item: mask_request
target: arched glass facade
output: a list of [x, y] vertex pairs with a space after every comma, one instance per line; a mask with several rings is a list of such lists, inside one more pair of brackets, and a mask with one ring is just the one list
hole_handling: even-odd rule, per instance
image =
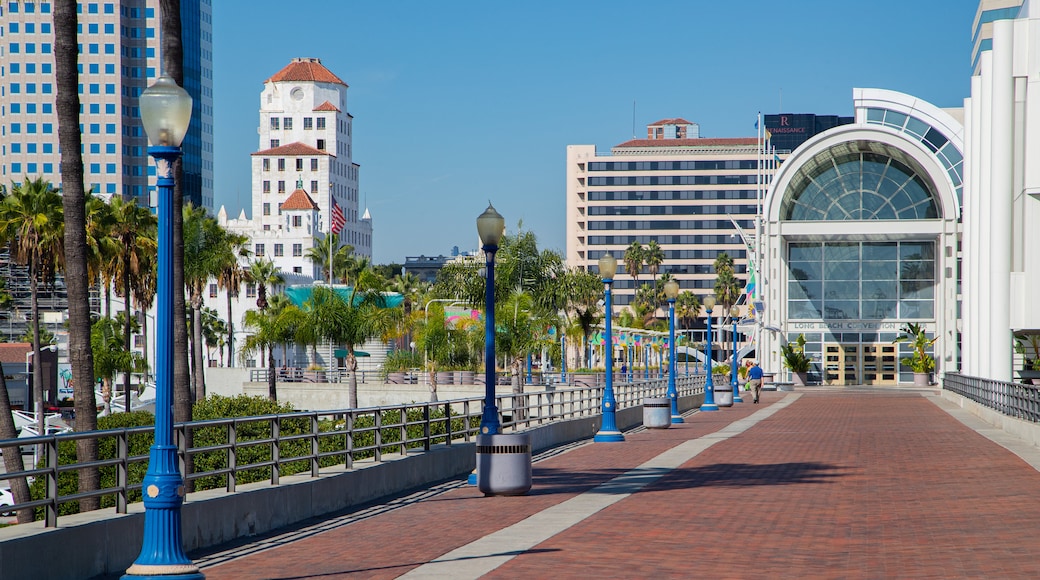
[[940, 218], [937, 201], [929, 180], [912, 167], [912, 163], [905, 155], [870, 144], [847, 143], [818, 155], [799, 170], [781, 206], [781, 219], [787, 221], [907, 220], [934, 219]]

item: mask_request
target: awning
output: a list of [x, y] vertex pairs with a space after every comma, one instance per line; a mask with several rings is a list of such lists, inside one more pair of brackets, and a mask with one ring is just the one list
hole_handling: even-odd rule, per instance
[[[347, 349], [335, 349], [334, 354], [335, 358], [345, 358], [347, 355]], [[363, 351], [356, 351], [355, 349], [354, 354], [355, 357], [371, 357], [370, 353]]]

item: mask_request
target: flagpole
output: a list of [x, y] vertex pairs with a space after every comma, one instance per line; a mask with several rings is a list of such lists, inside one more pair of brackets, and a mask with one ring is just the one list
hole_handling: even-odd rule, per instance
[[[755, 262], [753, 266], [756, 272], [756, 285], [751, 297], [753, 306], [755, 296], [760, 294], [759, 286], [765, 282], [761, 269], [761, 249], [763, 241], [763, 206], [765, 170], [760, 162], [759, 169], [762, 176], [759, 180], [757, 200], [755, 249]], [[755, 328], [755, 339], [756, 359], [760, 361], [764, 359], [762, 351], [761, 332], [764, 321], [764, 312], [760, 313], [756, 312], [758, 319]], [[759, 111], [759, 154], [765, 158], [762, 141], [766, 129], [761, 121], [761, 114]]]
[[[335, 248], [333, 247], [334, 241], [332, 237], [333, 235], [333, 184], [330, 178], [328, 191], [329, 195], [328, 212], [328, 220], [329, 228], [328, 232], [329, 238], [328, 242], [329, 254], [329, 285], [330, 291], [335, 292], [333, 284], [333, 273]], [[334, 361], [333, 342], [331, 338], [329, 340], [329, 368], [334, 370]]]

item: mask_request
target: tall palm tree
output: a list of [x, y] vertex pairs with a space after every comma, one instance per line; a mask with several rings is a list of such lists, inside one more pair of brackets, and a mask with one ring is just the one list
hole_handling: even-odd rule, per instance
[[192, 311], [191, 367], [192, 385], [196, 399], [205, 398], [205, 381], [203, 368], [202, 309], [206, 284], [219, 274], [219, 267], [226, 259], [226, 255], [230, 250], [226, 243], [227, 233], [205, 209], [188, 204], [184, 208], [184, 237], [183, 241], [185, 282]]
[[229, 232], [225, 239], [226, 249], [221, 254], [221, 261], [218, 265], [218, 286], [226, 291], [227, 303], [227, 343], [229, 355], [229, 366], [233, 367], [234, 339], [234, 321], [232, 309], [233, 299], [239, 295], [241, 286], [247, 277], [246, 270], [241, 264], [243, 260], [247, 260], [251, 252], [248, 248], [249, 238], [246, 236]]
[[[179, 243], [174, 243], [172, 250], [172, 287], [179, 290], [173, 293], [173, 374], [174, 420], [178, 422], [190, 420], [192, 415], [193, 388], [189, 380], [188, 358], [187, 311], [184, 292], [180, 290], [186, 287], [184, 247]], [[160, 36], [163, 70], [180, 86], [184, 87], [183, 52], [181, 38], [180, 0], [160, 0], [161, 29]], [[174, 182], [171, 217], [172, 240], [179, 241], [183, 239], [183, 163], [179, 158], [173, 165]], [[191, 482], [187, 480], [186, 484], [190, 489]], [[189, 444], [191, 435], [189, 430]]]
[[638, 284], [640, 271], [644, 262], [644, 249], [637, 241], [633, 241], [626, 250], [623, 257], [623, 261], [625, 265], [626, 271], [633, 279], [634, 288], [638, 288]]
[[643, 255], [645, 264], [647, 265], [648, 271], [654, 283], [654, 289], [656, 293], [658, 283], [657, 276], [659, 269], [665, 258], [665, 254], [663, 250], [656, 239], [651, 239], [646, 248]]
[[[118, 245], [118, 252], [113, 256], [112, 271], [121, 284], [121, 294], [124, 299], [125, 310], [127, 314], [124, 318], [124, 350], [131, 352], [131, 336], [130, 317], [133, 291], [139, 289], [147, 275], [147, 270], [156, 263], [150, 258], [157, 255], [157, 218], [146, 208], [137, 205], [136, 200], [126, 201], [118, 197], [113, 197], [110, 203], [114, 220], [110, 235]], [[124, 383], [125, 409], [130, 410], [130, 372], [124, 374]]]
[[[0, 230], [6, 231], [10, 244], [11, 257], [14, 262], [27, 267], [30, 284], [34, 361], [41, 361], [38, 294], [40, 283], [46, 283], [52, 280], [64, 254], [64, 218], [61, 198], [51, 184], [41, 177], [32, 181], [26, 180], [12, 188], [0, 207]], [[44, 434], [42, 375], [40, 364], [33, 364], [34, 398], [38, 412], [37, 425], [40, 434]]]

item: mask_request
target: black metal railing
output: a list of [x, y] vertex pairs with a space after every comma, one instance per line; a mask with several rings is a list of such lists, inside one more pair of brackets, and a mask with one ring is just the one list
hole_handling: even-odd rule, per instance
[[1009, 382], [997, 381], [990, 379], [968, 376], [957, 373], [945, 373], [943, 380], [944, 389], [963, 396], [984, 406], [995, 410], [1007, 416], [1040, 424], [1040, 386]]
[[[484, 397], [381, 407], [303, 412], [189, 422], [174, 424], [174, 439], [178, 444], [181, 475], [195, 491], [222, 488], [231, 493], [244, 483], [264, 481], [277, 485], [281, 476], [307, 473], [317, 478], [325, 467], [354, 468], [357, 461], [381, 462], [384, 456], [427, 451], [434, 445], [473, 440], [478, 433]], [[128, 504], [141, 499], [141, 484], [149, 458], [148, 449], [154, 436], [150, 426], [1, 440], [0, 452], [31, 452], [33, 446], [43, 445], [43, 457], [30, 469], [4, 474], [1, 479], [25, 478], [32, 483], [36, 499], [5, 507], [5, 512], [33, 508], [48, 527], [55, 527], [60, 513], [76, 509], [62, 506], [93, 497], [102, 498], [102, 507], [115, 507], [116, 513], [126, 513]], [[599, 415], [604, 388], [598, 385], [495, 395], [503, 431], [517, 431], [554, 421]], [[666, 395], [667, 377], [614, 385], [618, 410], [641, 405], [644, 398]], [[101, 489], [87, 492], [74, 491], [73, 476], [90, 467], [101, 471]], [[77, 462], [74, 450], [76, 440], [96, 439], [103, 452], [97, 461]], [[703, 393], [705, 375], [677, 376], [676, 385], [680, 398]]]

